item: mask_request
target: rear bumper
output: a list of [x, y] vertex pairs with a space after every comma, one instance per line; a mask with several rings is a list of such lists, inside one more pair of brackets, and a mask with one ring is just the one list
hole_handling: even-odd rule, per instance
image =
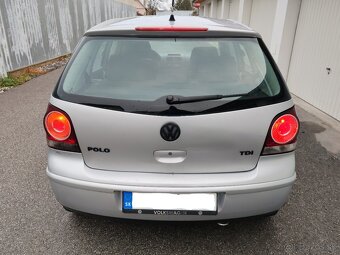
[[[254, 170], [242, 173], [200, 174], [175, 174], [137, 173], [114, 172], [90, 169], [84, 164], [80, 154], [50, 150], [47, 172], [53, 190], [58, 201], [64, 206], [79, 211], [112, 217], [148, 220], [172, 220], [179, 221], [202, 220], [215, 220], [245, 217], [269, 213], [280, 209], [287, 200], [293, 184], [296, 178], [295, 169], [295, 159], [294, 152], [280, 155], [261, 157], [257, 166]], [[201, 216], [191, 215], [151, 215], [127, 214], [122, 212], [122, 191], [143, 192], [194, 193], [218, 192], [218, 214]]]

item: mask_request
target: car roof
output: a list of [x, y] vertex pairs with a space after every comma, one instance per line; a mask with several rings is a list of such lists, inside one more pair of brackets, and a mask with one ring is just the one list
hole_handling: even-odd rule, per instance
[[207, 32], [168, 32], [168, 34], [174, 34], [178, 35], [199, 34], [203, 35], [209, 33], [209, 36], [216, 35], [224, 35], [254, 37], [260, 37], [259, 34], [250, 28], [242, 24], [232, 20], [223, 20], [206, 18], [195, 16], [175, 16], [175, 22], [169, 21], [169, 16], [165, 15], [160, 16], [151, 16], [135, 17], [109, 20], [95, 26], [85, 33], [86, 36], [97, 35], [136, 35], [136, 36], [150, 33], [160, 35], [162, 35], [166, 32], [136, 31], [136, 27], [168, 27], [172, 26], [175, 27], [208, 28]]

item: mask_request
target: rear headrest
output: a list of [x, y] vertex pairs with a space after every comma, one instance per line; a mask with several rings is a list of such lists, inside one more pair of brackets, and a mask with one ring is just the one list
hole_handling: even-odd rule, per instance
[[142, 54], [146, 54], [151, 51], [152, 51], [151, 46], [149, 41], [135, 40], [131, 40], [129, 41], [124, 41], [121, 48], [121, 55], [125, 54], [129, 54], [133, 53], [134, 54], [139, 53], [139, 55]]
[[219, 56], [217, 48], [213, 47], [197, 47], [192, 50], [192, 52], [190, 61], [191, 63], [190, 78], [202, 81], [214, 81], [219, 82], [227, 80], [235, 80], [236, 74], [237, 74], [236, 67], [236, 62], [232, 56]]
[[155, 79], [158, 73], [160, 57], [157, 53], [152, 50], [151, 51], [140, 53], [141, 52], [135, 53], [131, 51], [127, 54], [119, 55], [115, 55], [111, 56], [106, 66], [105, 71], [107, 79], [113, 81], [127, 81], [150, 80]]
[[201, 64], [209, 62], [209, 60], [214, 60], [215, 62], [217, 58], [218, 60], [218, 53], [217, 48], [213, 47], [195, 47], [192, 51], [191, 55], [190, 62], [196, 64]]

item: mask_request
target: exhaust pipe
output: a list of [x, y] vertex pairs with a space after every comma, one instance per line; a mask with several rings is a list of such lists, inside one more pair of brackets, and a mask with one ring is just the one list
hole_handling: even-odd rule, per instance
[[218, 222], [217, 225], [223, 227], [224, 227], [228, 226], [230, 222], [229, 221], [226, 221], [222, 222]]

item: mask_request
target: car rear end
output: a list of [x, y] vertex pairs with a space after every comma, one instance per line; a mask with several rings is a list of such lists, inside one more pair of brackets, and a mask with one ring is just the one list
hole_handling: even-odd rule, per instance
[[83, 212], [114, 217], [150, 220], [212, 220], [238, 218], [277, 212], [287, 200], [295, 179], [295, 147], [299, 124], [290, 95], [276, 65], [258, 34], [235, 24], [221, 24], [206, 19], [181, 18], [170, 26], [167, 20], [160, 20], [164, 25], [150, 26], [149, 18], [129, 20], [95, 28], [87, 33], [80, 43], [53, 93], [44, 121], [49, 148], [47, 173], [57, 199], [64, 207]]

